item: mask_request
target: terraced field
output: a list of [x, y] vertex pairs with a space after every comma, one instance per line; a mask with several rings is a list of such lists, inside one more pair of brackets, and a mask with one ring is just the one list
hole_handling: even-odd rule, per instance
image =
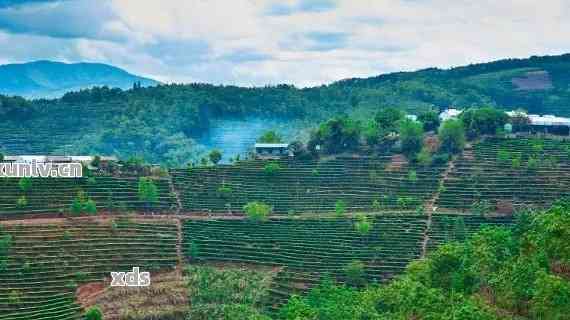
[[546, 207], [558, 198], [570, 196], [570, 141], [514, 139], [489, 139], [474, 145], [473, 150], [467, 150], [455, 161], [453, 170], [444, 183], [444, 191], [440, 194], [437, 204], [440, 208], [465, 210], [471, 208], [474, 203], [481, 201], [488, 201], [493, 211], [502, 207], [520, 207], [527, 206]]
[[502, 226], [507, 227], [513, 225], [515, 219], [511, 217], [500, 217], [488, 218], [470, 215], [468, 216], [443, 214], [435, 214], [432, 218], [427, 246], [428, 252], [434, 249], [438, 246], [446, 242], [453, 241], [463, 241], [482, 228], [488, 226]]
[[187, 221], [184, 225], [184, 251], [188, 259], [193, 262], [215, 262], [262, 265], [284, 267], [272, 291], [275, 297], [285, 298], [292, 292], [307, 288], [318, 282], [321, 275], [328, 274], [342, 281], [346, 280], [344, 268], [354, 260], [362, 261], [366, 266], [366, 276], [371, 281], [385, 281], [402, 272], [408, 263], [421, 255], [421, 245], [426, 224], [425, 217], [421, 216], [395, 216], [373, 218], [373, 230], [367, 235], [360, 235], [355, 230], [354, 221], [350, 219], [275, 219], [259, 224], [244, 220], [229, 220]]
[[176, 252], [176, 225], [172, 223], [138, 223], [123, 219], [117, 221], [95, 222], [78, 221], [58, 224], [31, 224], [5, 225], [3, 230], [12, 236], [12, 244], [9, 252], [6, 270], [0, 272], [0, 320], [53, 320], [80, 319], [80, 307], [75, 301], [75, 291], [78, 285], [89, 282], [98, 281], [110, 276], [110, 271], [131, 271], [133, 266], [138, 266], [143, 270], [148, 271], [174, 267], [177, 261]]
[[[95, 201], [99, 209], [111, 210], [118, 209], [144, 209], [146, 204], [138, 199], [138, 178], [134, 177], [129, 178], [97, 177], [91, 179], [83, 177], [78, 179], [60, 178], [41, 178], [31, 179], [31, 189], [26, 192], [22, 191], [18, 184], [20, 179], [14, 178], [0, 178], [0, 215], [5, 217], [37, 213], [55, 213], [69, 210], [73, 200], [77, 195], [79, 191], [84, 191], [87, 196]], [[158, 190], [158, 202], [152, 206], [157, 210], [170, 209], [175, 203], [174, 198], [170, 193], [167, 179], [154, 180]], [[23, 196], [27, 199], [27, 206], [18, 208], [17, 200]]]
[[333, 211], [337, 200], [343, 200], [349, 210], [362, 210], [371, 211], [375, 207], [374, 202], [385, 211], [400, 208], [403, 201], [407, 201], [410, 205], [407, 209], [413, 209], [432, 196], [436, 189], [443, 167], [413, 168], [404, 163], [393, 163], [388, 156], [377, 158], [337, 158], [332, 160], [312, 161], [283, 160], [278, 162], [281, 169], [273, 175], [268, 175], [263, 169], [269, 162], [260, 160], [239, 162], [234, 165], [225, 165], [214, 167], [202, 167], [171, 171], [176, 188], [180, 192], [184, 209], [191, 211], [210, 211], [214, 212], [241, 211], [243, 206], [249, 201], [262, 201], [273, 206], [276, 213], [294, 212], [314, 212]]

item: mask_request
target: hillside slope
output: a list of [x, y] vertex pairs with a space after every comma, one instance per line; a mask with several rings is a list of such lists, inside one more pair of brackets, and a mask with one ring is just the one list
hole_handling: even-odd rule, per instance
[[[127, 90], [100, 88], [67, 93], [60, 99], [31, 101], [0, 96], [0, 115], [5, 120], [0, 125], [0, 133], [5, 138], [0, 143], [0, 153], [80, 153], [113, 154], [120, 157], [141, 156], [151, 162], [180, 166], [196, 159], [199, 148], [195, 140], [206, 141], [215, 120], [240, 119], [272, 119], [265, 124], [269, 130], [276, 121], [286, 127], [307, 128], [336, 113], [343, 112], [355, 114], [363, 118], [383, 107], [395, 106], [413, 113], [446, 107], [492, 106], [503, 109], [524, 108], [533, 113], [570, 116], [570, 54], [558, 56], [534, 57], [527, 59], [510, 59], [444, 70], [434, 69], [387, 74], [363, 79], [348, 79], [317, 87], [300, 89], [289, 85], [283, 85], [252, 88], [203, 84], [172, 84]], [[228, 149], [228, 143], [207, 145], [205, 149]]]
[[7, 95], [16, 95], [34, 98], [60, 97], [67, 92], [97, 86], [102, 86], [117, 87], [123, 89], [128, 89], [132, 87], [134, 82], [141, 82], [141, 85], [148, 86], [158, 84], [154, 80], [137, 76], [129, 73], [119, 68], [105, 64], [95, 63], [79, 63], [71, 64], [49, 61], [37, 61], [33, 62], [20, 64], [9, 64], [0, 66], [0, 93]]

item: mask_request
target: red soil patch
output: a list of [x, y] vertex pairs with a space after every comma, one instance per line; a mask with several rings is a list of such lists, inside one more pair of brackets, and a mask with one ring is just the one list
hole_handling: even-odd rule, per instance
[[402, 167], [408, 164], [408, 160], [404, 156], [400, 154], [396, 154], [391, 157], [391, 160], [385, 170], [388, 171], [396, 171], [401, 170]]
[[108, 283], [102, 282], [92, 282], [94, 283], [89, 283], [79, 286], [76, 291], [76, 295], [77, 301], [81, 304], [83, 308], [86, 308], [92, 304], [90, 302], [98, 296], [105, 292], [109, 285]]

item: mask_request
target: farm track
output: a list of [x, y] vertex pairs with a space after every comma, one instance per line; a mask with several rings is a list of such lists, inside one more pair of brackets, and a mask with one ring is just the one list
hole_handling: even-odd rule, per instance
[[[451, 159], [448, 164], [439, 181], [438, 187], [436, 191], [430, 199], [426, 202], [425, 206], [425, 210], [427, 218], [426, 225], [423, 242], [422, 241], [421, 259], [425, 258], [427, 252], [429, 240], [429, 236], [431, 231], [432, 219], [434, 211], [438, 209], [435, 205], [439, 199], [441, 191], [449, 177], [455, 168], [455, 159]], [[467, 149], [463, 153], [468, 153], [469, 151], [472, 156], [472, 149], [467, 150]]]

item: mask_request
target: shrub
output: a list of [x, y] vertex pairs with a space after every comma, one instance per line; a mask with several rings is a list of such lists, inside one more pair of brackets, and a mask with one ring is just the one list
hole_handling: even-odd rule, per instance
[[20, 190], [24, 192], [28, 192], [31, 188], [32, 184], [31, 178], [27, 177], [23, 177], [22, 179], [21, 177], [18, 183]]
[[16, 204], [17, 208], [22, 209], [26, 207], [28, 203], [28, 202], [26, 197], [22, 195], [23, 196], [19, 197]]
[[83, 208], [85, 212], [91, 215], [95, 215], [97, 213], [97, 209], [95, 201], [91, 199], [90, 199], [86, 201]]
[[273, 176], [277, 174], [281, 169], [279, 163], [275, 162], [268, 162], [264, 167], [264, 173], [268, 176]]
[[539, 160], [534, 156], [530, 156], [527, 162], [527, 169], [530, 171], [534, 171], [538, 169], [539, 165]]
[[255, 202], [250, 202], [246, 204], [243, 208], [249, 220], [256, 222], [261, 222], [267, 220], [269, 215], [272, 211], [272, 207], [262, 202], [253, 201]]
[[372, 229], [373, 225], [369, 220], [367, 216], [363, 214], [359, 214], [358, 216], [357, 214], [357, 221], [355, 225], [355, 230], [362, 236], [368, 235]]
[[410, 172], [408, 174], [408, 181], [413, 183], [417, 182], [417, 174], [415, 170], [410, 170]]
[[520, 154], [518, 155], [513, 156], [513, 158], [511, 162], [511, 167], [514, 169], [519, 169], [521, 166], [521, 161], [522, 163], [521, 156]]
[[85, 314], [85, 319], [88, 320], [103, 320], [103, 314], [100, 308], [96, 306], [89, 308]]
[[232, 188], [228, 186], [222, 185], [217, 190], [218, 193], [220, 197], [226, 199], [230, 197], [232, 192]]
[[335, 203], [335, 213], [339, 216], [340, 216], [344, 215], [346, 211], [346, 206], [347, 208], [345, 201], [341, 200], [337, 200]]
[[432, 165], [442, 165], [447, 163], [450, 159], [450, 155], [447, 153], [438, 153], [432, 157]]
[[363, 286], [366, 282], [366, 275], [365, 266], [363, 262], [359, 260], [354, 260], [347, 265], [344, 269], [346, 278], [349, 285], [354, 286]]
[[499, 150], [497, 154], [497, 159], [499, 163], [504, 164], [508, 164], [511, 160], [511, 156], [509, 152], [505, 150]]
[[423, 148], [417, 156], [416, 159], [419, 164], [425, 167], [429, 167], [432, 163], [433, 160], [430, 152], [425, 148]]
[[375, 199], [374, 201], [373, 199], [372, 205], [372, 209], [375, 211], [381, 211], [382, 209], [382, 208], [381, 204], [379, 200]]

